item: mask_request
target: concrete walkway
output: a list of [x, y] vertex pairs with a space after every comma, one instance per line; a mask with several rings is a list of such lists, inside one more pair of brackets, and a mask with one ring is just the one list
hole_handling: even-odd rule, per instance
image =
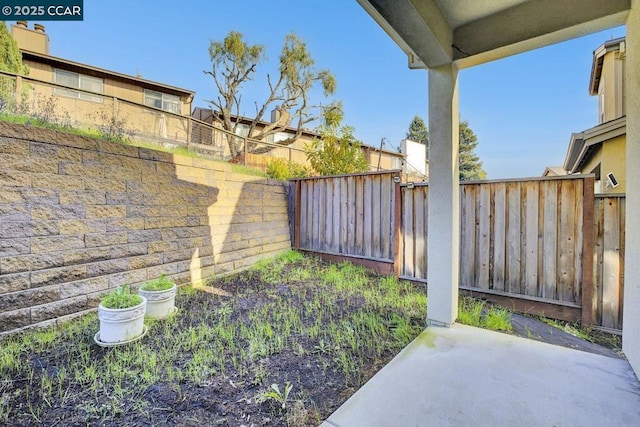
[[626, 360], [593, 354], [491, 331], [456, 324], [449, 328], [429, 327], [326, 420], [321, 427], [497, 426], [640, 426], [640, 385]]

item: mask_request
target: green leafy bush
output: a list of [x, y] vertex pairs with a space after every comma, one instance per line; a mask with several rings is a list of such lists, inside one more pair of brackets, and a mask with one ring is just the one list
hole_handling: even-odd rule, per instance
[[101, 299], [101, 303], [105, 308], [114, 309], [122, 309], [134, 307], [142, 302], [142, 298], [138, 295], [130, 293], [130, 289], [128, 285], [124, 285], [116, 288], [116, 290], [108, 294]]
[[310, 171], [306, 166], [293, 162], [278, 158], [275, 158], [268, 163], [266, 172], [268, 177], [280, 180], [285, 180], [293, 178], [303, 178], [310, 175]]
[[305, 146], [306, 155], [314, 170], [321, 175], [334, 175], [363, 172], [367, 170], [368, 166], [365, 156], [361, 149], [361, 143], [353, 136], [354, 128], [350, 126], [344, 126], [340, 127], [336, 124], [328, 124], [320, 128], [320, 137], [315, 139], [310, 143]]

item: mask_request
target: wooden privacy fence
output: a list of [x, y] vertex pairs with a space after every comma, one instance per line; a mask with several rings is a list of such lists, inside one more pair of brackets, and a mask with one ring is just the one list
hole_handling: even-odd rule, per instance
[[[571, 177], [461, 183], [460, 191], [460, 289], [517, 310], [570, 321], [579, 321], [612, 330], [621, 330], [624, 246], [624, 197], [594, 197], [592, 175]], [[400, 184], [393, 179], [398, 173], [371, 174], [297, 180], [292, 183], [295, 192], [295, 246], [299, 249], [318, 253], [329, 259], [348, 259], [385, 273], [394, 273], [405, 279], [427, 282], [428, 184]]]
[[[518, 310], [538, 313], [557, 318], [590, 323], [590, 310], [581, 310], [584, 303], [591, 304], [591, 287], [586, 285], [592, 283], [592, 256], [583, 256], [593, 249], [593, 229], [583, 225], [593, 223], [593, 177], [537, 179], [462, 183], [460, 187], [460, 289], [509, 306]], [[403, 186], [402, 235], [404, 239], [401, 245], [404, 251], [401, 277], [413, 280], [425, 280], [427, 271], [426, 258], [426, 216], [428, 212], [428, 185], [416, 185], [413, 189]]]
[[395, 257], [398, 252], [397, 248], [399, 225], [399, 207], [398, 203], [400, 171], [303, 179], [292, 181], [295, 194], [294, 223], [294, 244], [297, 249], [318, 253], [329, 259], [335, 259], [346, 256], [353, 258], [356, 262], [385, 274], [394, 273]]
[[594, 269], [593, 315], [594, 324], [606, 330], [618, 331], [622, 329], [622, 323], [624, 276], [625, 212], [625, 195], [597, 195], [595, 199], [595, 236]]

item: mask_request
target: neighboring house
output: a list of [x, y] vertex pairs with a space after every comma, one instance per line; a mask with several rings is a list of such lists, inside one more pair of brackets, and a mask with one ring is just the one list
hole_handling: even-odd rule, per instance
[[189, 119], [194, 92], [168, 85], [68, 60], [50, 55], [49, 48], [49, 38], [43, 25], [35, 24], [31, 30], [24, 21], [19, 21], [16, 25], [12, 25], [11, 32], [22, 54], [24, 64], [29, 67], [29, 75], [23, 78], [23, 84], [27, 84], [32, 93], [29, 102], [35, 104], [42, 102], [53, 96], [56, 101], [56, 108], [64, 109], [74, 125], [94, 126], [99, 123], [101, 113], [110, 118], [113, 114], [126, 121], [127, 128], [142, 136], [152, 136], [186, 141], [188, 137]]
[[562, 176], [567, 175], [567, 171], [561, 166], [548, 166], [550, 167], [546, 167], [542, 175], [544, 177], [549, 177]]
[[626, 126], [624, 69], [625, 65], [625, 38], [619, 38], [606, 42], [594, 51], [589, 90], [590, 95], [598, 95], [599, 125], [581, 132], [572, 134], [565, 160], [564, 167], [570, 174], [579, 173], [594, 173], [596, 178], [595, 193], [626, 193]]
[[426, 154], [427, 150], [425, 144], [413, 141], [409, 139], [401, 140], [400, 151], [406, 155], [404, 166], [403, 164], [403, 173], [408, 181], [428, 181], [428, 169], [429, 165]]
[[[301, 164], [309, 165], [304, 151], [307, 144], [320, 135], [310, 130], [303, 130], [301, 136], [291, 144], [284, 146], [288, 148], [275, 148], [267, 153], [267, 156], [261, 156], [262, 160], [250, 155], [250, 164], [261, 165], [271, 157], [283, 158]], [[362, 144], [361, 148], [367, 161], [370, 170], [383, 170], [402, 169], [404, 156], [400, 153]], [[192, 113], [193, 118], [221, 129], [221, 122], [213, 111], [208, 108], [195, 107]], [[290, 127], [282, 131], [268, 136], [265, 142], [274, 144], [291, 138], [296, 135], [296, 128]], [[245, 137], [248, 133], [252, 119], [243, 116], [238, 117], [234, 116], [234, 120], [238, 120], [238, 126], [235, 133], [240, 137]], [[225, 149], [225, 155], [230, 156], [225, 134], [221, 132], [213, 136], [214, 143]], [[271, 115], [272, 122], [259, 122], [257, 125], [258, 131], [278, 119], [277, 112], [273, 111]], [[204, 134], [202, 144], [213, 138], [210, 134]]]

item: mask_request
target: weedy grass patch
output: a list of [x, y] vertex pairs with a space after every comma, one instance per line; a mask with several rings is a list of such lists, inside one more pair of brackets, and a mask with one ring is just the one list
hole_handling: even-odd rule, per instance
[[424, 329], [426, 298], [425, 287], [377, 275], [347, 263], [331, 264], [290, 251], [274, 259], [262, 261], [241, 274], [209, 280], [207, 287], [224, 289], [231, 297], [188, 287], [181, 288], [176, 301], [180, 314], [161, 321], [146, 321], [149, 331], [143, 340], [120, 347], [104, 349], [92, 343], [98, 324], [95, 313], [75, 319], [58, 328], [27, 332], [3, 339], [0, 355], [0, 424], [19, 425], [47, 424], [132, 425], [174, 424], [239, 425], [317, 425]]

